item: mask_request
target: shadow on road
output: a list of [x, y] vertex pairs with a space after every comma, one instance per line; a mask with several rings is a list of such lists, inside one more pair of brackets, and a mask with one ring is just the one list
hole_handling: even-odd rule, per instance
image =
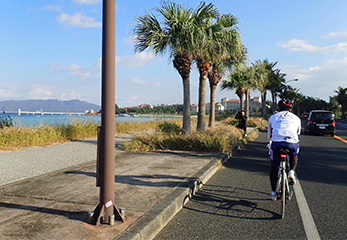
[[[190, 180], [195, 180], [191, 178], [189, 178], [170, 175], [158, 174], [154, 174], [152, 175], [119, 175], [115, 176], [115, 183], [127, 184], [132, 185], [142, 186], [155, 187], [176, 187], [181, 184], [183, 184]], [[96, 173], [94, 172], [76, 171], [65, 171], [65, 174], [72, 174], [83, 175], [96, 178]]]
[[10, 203], [6, 203], [0, 202], [0, 208], [14, 209], [18, 209], [32, 212], [36, 212], [48, 214], [61, 216], [66, 217], [72, 220], [76, 220], [78, 221], [85, 222], [88, 212], [84, 211], [78, 211], [80, 212], [72, 211], [68, 211], [64, 210], [54, 209], [43, 207], [39, 207], [26, 205]]
[[[267, 193], [265, 198], [239, 196], [236, 192], [243, 192], [242, 195], [254, 196], [254, 192], [257, 195], [265, 195], [265, 192], [258, 192], [250, 189], [232, 188], [227, 188], [221, 189], [221, 186], [206, 185], [203, 189], [198, 192], [191, 200], [193, 205], [184, 206], [185, 209], [211, 215], [227, 217], [238, 219], [263, 220], [276, 220], [280, 217], [279, 214], [267, 209], [260, 206], [259, 202], [264, 201], [268, 202]], [[258, 213], [252, 213], [256, 211]]]

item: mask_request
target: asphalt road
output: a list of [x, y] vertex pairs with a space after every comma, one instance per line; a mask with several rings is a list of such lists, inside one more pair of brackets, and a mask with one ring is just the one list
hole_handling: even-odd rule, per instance
[[[219, 170], [160, 233], [156, 236], [156, 240], [163, 239], [347, 239], [347, 210], [346, 206], [347, 192], [347, 146], [345, 142], [329, 136], [319, 136], [301, 135], [301, 149], [297, 174], [299, 180], [294, 189], [294, 195], [287, 205], [285, 219], [280, 219], [279, 202], [273, 202], [269, 201], [270, 184], [268, 174], [270, 165], [266, 150], [266, 133], [262, 133], [254, 142], [248, 144], [233, 157], [227, 164], [224, 169]], [[336, 135], [347, 139], [347, 130], [338, 125]]]

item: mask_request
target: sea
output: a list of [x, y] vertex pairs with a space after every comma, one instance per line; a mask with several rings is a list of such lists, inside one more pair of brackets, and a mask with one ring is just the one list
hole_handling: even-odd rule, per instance
[[[90, 122], [101, 123], [101, 115], [94, 116], [86, 115], [48, 115], [34, 114], [36, 115], [30, 114], [23, 114], [19, 115], [16, 113], [5, 113], [1, 112], [0, 117], [4, 117], [9, 116], [12, 118], [14, 127], [33, 127], [41, 125], [47, 125], [51, 126], [52, 125], [67, 124], [73, 122]], [[159, 120], [169, 120], [178, 118], [173, 116], [158, 116], [152, 115], [154, 116], [115, 116], [115, 122], [143, 122]]]

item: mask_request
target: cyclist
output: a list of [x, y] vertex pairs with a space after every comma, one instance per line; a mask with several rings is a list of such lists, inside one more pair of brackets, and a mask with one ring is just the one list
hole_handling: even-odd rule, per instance
[[291, 101], [287, 99], [283, 99], [278, 102], [278, 112], [274, 114], [269, 118], [268, 123], [268, 141], [271, 143], [270, 150], [271, 167], [270, 176], [271, 189], [270, 198], [272, 200], [277, 200], [276, 192], [276, 188], [278, 168], [280, 164], [279, 149], [288, 149], [289, 160], [290, 170], [288, 174], [289, 182], [292, 186], [296, 182], [295, 175], [295, 170], [298, 162], [299, 144], [299, 138], [301, 131], [301, 120], [294, 114], [292, 112], [293, 105]]

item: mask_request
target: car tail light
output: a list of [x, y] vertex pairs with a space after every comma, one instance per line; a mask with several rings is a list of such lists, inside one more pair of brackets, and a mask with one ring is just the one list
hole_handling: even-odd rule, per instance
[[309, 122], [309, 124], [313, 124], [312, 120], [309, 120], [308, 124]]
[[336, 126], [336, 122], [334, 120], [332, 123], [333, 126]]

